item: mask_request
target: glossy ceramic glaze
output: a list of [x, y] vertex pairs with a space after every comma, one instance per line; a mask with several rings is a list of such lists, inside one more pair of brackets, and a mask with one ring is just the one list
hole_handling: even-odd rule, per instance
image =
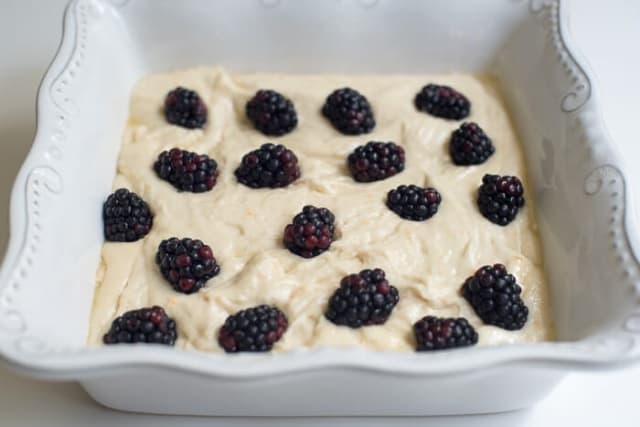
[[[348, 0], [319, 2], [300, 0], [140, 1], [73, 0], [66, 11], [62, 44], [42, 83], [38, 98], [38, 129], [33, 148], [16, 181], [11, 202], [11, 238], [0, 276], [0, 355], [13, 366], [31, 376], [79, 380], [100, 403], [120, 409], [164, 413], [223, 415], [453, 414], [503, 411], [532, 405], [572, 369], [611, 367], [637, 360], [640, 355], [640, 268], [633, 248], [637, 246], [624, 170], [602, 125], [592, 79], [567, 37], [564, 6], [559, 1], [491, 0], [476, 8], [464, 0], [434, 1]], [[532, 182], [559, 342], [413, 354], [336, 349], [303, 350], [279, 355], [241, 355], [236, 357], [145, 346], [89, 349], [85, 345], [97, 264], [102, 241], [100, 211], [104, 196], [110, 190], [132, 83], [148, 72], [203, 64], [221, 64], [238, 71], [410, 73], [415, 72], [488, 71], [499, 77], [525, 147]]]

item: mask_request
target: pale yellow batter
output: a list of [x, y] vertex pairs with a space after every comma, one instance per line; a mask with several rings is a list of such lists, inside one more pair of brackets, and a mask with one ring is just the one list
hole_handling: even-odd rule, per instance
[[[494, 81], [488, 78], [469, 75], [408, 76], [288, 75], [267, 74], [233, 75], [220, 68], [198, 68], [144, 77], [132, 91], [130, 119], [124, 135], [113, 188], [126, 187], [144, 197], [155, 214], [153, 229], [144, 240], [133, 243], [105, 243], [97, 276], [97, 284], [88, 343], [98, 345], [114, 318], [126, 311], [159, 304], [178, 322], [178, 347], [218, 352], [217, 333], [225, 318], [238, 310], [263, 303], [277, 305], [287, 314], [290, 326], [273, 351], [322, 346], [360, 346], [378, 349], [413, 351], [412, 323], [426, 315], [467, 317], [479, 333], [479, 345], [548, 340], [554, 337], [531, 192], [528, 186], [521, 146]], [[471, 167], [453, 166], [448, 153], [448, 137], [461, 122], [441, 120], [414, 109], [413, 97], [425, 83], [449, 84], [464, 93], [473, 104], [469, 120], [477, 122], [492, 139], [497, 151], [485, 164]], [[386, 324], [355, 329], [332, 324], [322, 316], [328, 300], [344, 275], [375, 267], [384, 269], [390, 282], [400, 290], [400, 300]], [[518, 332], [484, 325], [458, 291], [463, 283], [481, 265], [503, 262], [523, 287], [523, 298], [531, 313], [526, 326]], [[199, 238], [211, 246], [222, 272], [208, 282], [208, 287], [192, 295], [177, 294], [162, 277], [153, 260], [160, 240], [173, 236]], [[254, 190], [237, 183], [233, 172], [244, 154], [268, 141], [284, 144], [295, 152], [300, 162], [302, 177], [287, 188]], [[151, 167], [159, 152], [175, 147], [207, 154], [219, 162], [220, 176], [213, 190], [203, 194], [181, 193], [157, 177]], [[287, 251], [282, 244], [283, 228], [306, 203], [329, 208], [336, 216], [337, 239], [328, 252], [306, 260]], [[496, 226], [481, 216], [476, 205], [477, 189], [484, 173], [517, 175], [524, 181], [526, 206], [508, 227]], [[395, 177], [373, 183], [357, 183], [349, 176], [345, 158], [357, 146], [372, 140], [394, 141], [406, 150], [406, 169]], [[328, 93], [347, 85], [367, 96], [373, 108], [377, 125], [371, 134], [347, 137], [337, 132], [319, 112]], [[251, 127], [244, 114], [245, 103], [260, 88], [277, 90], [292, 100], [299, 116], [298, 128], [281, 138], [266, 137]], [[385, 206], [386, 192], [402, 183], [436, 187], [444, 199], [437, 214], [425, 222], [404, 221]], [[209, 108], [209, 121], [205, 130], [188, 130], [165, 123], [161, 108], [166, 92], [179, 85], [198, 91]]]

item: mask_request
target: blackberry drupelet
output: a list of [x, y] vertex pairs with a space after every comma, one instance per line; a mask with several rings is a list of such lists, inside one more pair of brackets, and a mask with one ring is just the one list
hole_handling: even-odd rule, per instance
[[109, 330], [103, 337], [103, 343], [108, 344], [133, 343], [153, 343], [174, 346], [177, 337], [176, 326], [176, 322], [168, 316], [163, 308], [158, 306], [154, 306], [149, 308], [145, 308], [129, 311], [116, 318], [113, 322]]
[[123, 188], [117, 190], [108, 197], [103, 206], [104, 237], [107, 241], [128, 242], [132, 242], [144, 238], [149, 232], [152, 226], [153, 220], [153, 216], [147, 203], [138, 195]]
[[275, 91], [271, 90], [259, 90], [252, 99], [248, 101], [245, 108], [247, 117], [256, 129], [268, 136], [280, 136], [291, 132], [297, 125], [297, 115], [293, 103], [287, 98]]
[[476, 165], [484, 163], [495, 151], [494, 147], [491, 140], [477, 124], [473, 122], [464, 123], [457, 129], [452, 134], [449, 146], [449, 153], [454, 164], [459, 165]]
[[478, 340], [478, 334], [465, 318], [443, 318], [432, 316], [425, 316], [413, 325], [413, 330], [417, 345], [416, 351], [428, 351], [449, 349], [474, 345]]
[[205, 192], [210, 190], [215, 186], [219, 172], [217, 162], [206, 155], [175, 148], [168, 151], [163, 151], [154, 164], [154, 170], [159, 177], [173, 185], [179, 191], [185, 191], [197, 193]]
[[405, 153], [403, 148], [392, 142], [376, 142], [372, 141], [364, 145], [357, 147], [348, 157], [348, 167], [354, 179], [359, 182], [369, 182], [382, 180], [397, 174], [405, 169]]
[[487, 174], [483, 176], [483, 181], [479, 189], [477, 203], [480, 211], [485, 218], [494, 223], [502, 226], [506, 226], [515, 219], [520, 209], [524, 206], [525, 200], [523, 194], [523, 185], [519, 178], [512, 176], [504, 176]]
[[470, 112], [470, 102], [463, 94], [448, 86], [432, 84], [428, 84], [422, 88], [420, 92], [415, 96], [414, 103], [417, 109], [428, 113], [434, 116], [446, 119], [455, 120], [461, 120], [468, 116]]
[[504, 265], [496, 264], [492, 266], [487, 265], [482, 267], [472, 276], [465, 281], [462, 288], [462, 295], [470, 304], [478, 316], [487, 324], [494, 325], [507, 330], [520, 330], [525, 324], [528, 317], [528, 309], [521, 298], [521, 287], [517, 284], [514, 276], [508, 273]]
[[251, 151], [243, 156], [241, 163], [235, 171], [235, 176], [240, 183], [252, 188], [272, 188], [285, 187], [298, 179], [301, 175], [297, 157], [293, 152], [282, 145], [276, 145], [268, 143], [262, 145], [259, 149]]
[[387, 207], [402, 218], [415, 221], [424, 221], [436, 214], [442, 199], [440, 193], [435, 189], [430, 187], [426, 188], [419, 187], [415, 185], [401, 185], [387, 193]]
[[160, 242], [155, 261], [164, 277], [172, 286], [178, 292], [189, 294], [196, 292], [205, 286], [206, 282], [221, 271], [210, 247], [200, 240], [187, 238], [179, 239], [174, 237]]
[[314, 257], [328, 250], [334, 238], [335, 226], [335, 218], [332, 212], [325, 208], [319, 208], [308, 205], [303, 208], [303, 210], [294, 217], [292, 223], [287, 225], [284, 232], [283, 243], [291, 252], [305, 258], [309, 258]]
[[178, 87], [168, 93], [165, 99], [164, 106], [164, 111], [167, 122], [189, 129], [203, 128], [207, 121], [207, 108], [197, 92], [182, 87]]
[[356, 90], [349, 88], [342, 88], [334, 91], [328, 96], [322, 109], [322, 114], [331, 122], [335, 129], [344, 134], [351, 135], [356, 135], [370, 132], [375, 126], [375, 119], [370, 105], [367, 99]]
[[240, 311], [228, 317], [219, 332], [218, 341], [219, 345], [227, 352], [231, 353], [244, 351], [255, 352], [261, 352], [270, 351], [274, 343], [280, 339], [288, 327], [288, 320], [284, 313], [275, 306], [260, 305]]
[[370, 325], [378, 325], [386, 322], [399, 300], [398, 290], [387, 281], [384, 270], [378, 269], [366, 269], [357, 274], [348, 275], [341, 280], [340, 286], [330, 298], [325, 317], [334, 324], [347, 326], [354, 328]]

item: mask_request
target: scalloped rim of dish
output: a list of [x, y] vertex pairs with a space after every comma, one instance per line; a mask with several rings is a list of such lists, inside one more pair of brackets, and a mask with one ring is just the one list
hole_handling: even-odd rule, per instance
[[[2, 355], [11, 366], [32, 376], [51, 378], [87, 378], [100, 375], [107, 371], [123, 369], [139, 365], [225, 378], [244, 379], [331, 368], [346, 368], [399, 375], [455, 375], [482, 368], [489, 368], [515, 362], [541, 365], [550, 368], [591, 369], [618, 366], [640, 359], [640, 309], [636, 309], [614, 333], [574, 342], [549, 342], [526, 344], [516, 344], [443, 351], [425, 354], [378, 351], [358, 348], [334, 348], [302, 349], [280, 354], [240, 354], [233, 357], [187, 350], [160, 347], [130, 346], [125, 349], [104, 347], [21, 353], [17, 358], [12, 351]], [[72, 59], [78, 30], [78, 26], [72, 16], [72, 8], [81, 0], [71, 0], [65, 11], [63, 32], [61, 44], [39, 87], [37, 103], [37, 133], [31, 150], [16, 179], [11, 195], [11, 237], [0, 276], [0, 283], [6, 284], [0, 291], [0, 297], [9, 287], [9, 278], [16, 274], [26, 245], [18, 230], [25, 213], [27, 199], [26, 188], [20, 187], [34, 170], [47, 166], [38, 163], [38, 157], [45, 152], [46, 145], [41, 123], [54, 121], [52, 106], [57, 103], [47, 92], [67, 70]], [[524, 0], [531, 12], [537, 14], [547, 7], [556, 8], [555, 19], [551, 23], [567, 56], [584, 75], [588, 92], [584, 103], [567, 112], [579, 116], [588, 114], [590, 118], [595, 117], [599, 135], [614, 155], [616, 162], [597, 168], [594, 173], [609, 167], [620, 179], [623, 189], [622, 225], [629, 267], [639, 272], [640, 266], [635, 250], [640, 247], [640, 242], [636, 238], [631, 198], [622, 163], [604, 126], [601, 113], [597, 106], [597, 91], [593, 84], [592, 74], [566, 34], [567, 14], [565, 3], [560, 0]], [[18, 335], [14, 340], [16, 346], [29, 345], [29, 337]], [[603, 177], [593, 173], [586, 180], [596, 179], [597, 192], [602, 185]], [[116, 6], [126, 5], [126, 1], [111, 1]], [[11, 315], [11, 310], [4, 309], [4, 317]], [[640, 294], [640, 283], [635, 283], [636, 291]]]

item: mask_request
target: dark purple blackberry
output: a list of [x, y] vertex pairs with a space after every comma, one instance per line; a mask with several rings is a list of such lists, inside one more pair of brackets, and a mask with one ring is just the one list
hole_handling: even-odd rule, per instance
[[425, 316], [413, 325], [413, 329], [418, 351], [428, 351], [449, 349], [474, 345], [478, 340], [478, 334], [465, 318], [442, 318], [431, 316]]
[[487, 324], [494, 325], [507, 330], [520, 330], [525, 324], [528, 317], [528, 309], [520, 297], [521, 289], [513, 275], [508, 273], [504, 265], [496, 264], [492, 266], [488, 265], [482, 267], [472, 276], [465, 281], [462, 288], [462, 295], [469, 303], [480, 318]]
[[369, 182], [382, 180], [397, 174], [404, 170], [405, 164], [405, 153], [403, 148], [392, 142], [378, 142], [370, 141], [366, 145], [358, 146], [348, 157], [348, 167], [354, 179], [359, 182]]
[[370, 132], [375, 126], [375, 121], [373, 112], [367, 99], [357, 91], [350, 88], [342, 88], [334, 91], [328, 96], [322, 109], [322, 114], [329, 119], [335, 129], [344, 134], [351, 135], [356, 135]]
[[436, 214], [442, 199], [439, 192], [432, 187], [424, 188], [414, 185], [401, 185], [387, 193], [387, 206], [394, 212], [402, 218], [415, 221], [424, 221]]
[[446, 119], [455, 120], [460, 120], [466, 118], [470, 112], [470, 102], [465, 96], [449, 86], [429, 84], [422, 88], [420, 92], [415, 96], [414, 103], [417, 109], [428, 113], [434, 116]]
[[464, 123], [457, 129], [452, 134], [449, 146], [450, 157], [455, 165], [477, 165], [485, 162], [495, 151], [494, 147], [491, 140], [477, 124], [473, 122]]
[[243, 156], [241, 163], [235, 171], [235, 175], [239, 182], [251, 188], [272, 188], [285, 187], [299, 178], [301, 174], [296, 155], [284, 146], [268, 143], [262, 145], [259, 149], [251, 151]]
[[252, 99], [248, 101], [245, 108], [247, 117], [256, 129], [268, 136], [280, 136], [291, 132], [297, 125], [297, 115], [293, 103], [287, 98], [275, 91], [271, 90], [259, 90]]
[[206, 155], [175, 148], [168, 151], [163, 151], [158, 157], [154, 165], [154, 169], [157, 175], [162, 179], [170, 183], [179, 191], [185, 191], [197, 193], [205, 192], [210, 190], [215, 186], [219, 171], [217, 162]]
[[189, 129], [203, 128], [207, 121], [207, 108], [197, 92], [187, 89], [181, 87], [177, 87], [168, 93], [165, 99], [164, 106], [164, 111], [167, 122]]
[[378, 325], [386, 322], [399, 300], [398, 290], [387, 281], [384, 270], [379, 269], [366, 269], [357, 274], [348, 275], [341, 280], [340, 286], [331, 297], [325, 315], [328, 320], [337, 325], [344, 325], [354, 328], [370, 325]]
[[107, 241], [130, 242], [144, 238], [149, 232], [152, 226], [153, 220], [153, 216], [147, 203], [138, 195], [123, 188], [117, 190], [109, 196], [103, 206], [104, 237]]
[[211, 248], [200, 240], [187, 238], [179, 239], [174, 237], [160, 242], [155, 261], [164, 277], [177, 292], [188, 294], [194, 293], [204, 287], [206, 282], [220, 272], [220, 268], [214, 256]]
[[168, 316], [163, 308], [158, 306], [134, 310], [126, 312], [114, 320], [109, 330], [103, 337], [104, 344], [137, 343], [153, 343], [174, 346], [177, 337], [176, 326], [176, 322]]
[[522, 183], [516, 176], [504, 176], [484, 174], [482, 185], [479, 187], [477, 203], [480, 211], [485, 218], [498, 225], [505, 226], [515, 219], [520, 209], [524, 206], [525, 202]]
[[292, 223], [286, 226], [284, 233], [283, 243], [291, 252], [305, 258], [309, 258], [314, 257], [328, 250], [334, 238], [335, 224], [335, 218], [332, 212], [325, 208], [319, 208], [308, 205], [303, 208], [303, 210], [294, 217]]
[[280, 339], [288, 327], [288, 320], [284, 313], [275, 306], [262, 305], [242, 310], [228, 317], [219, 332], [218, 341], [219, 345], [227, 352], [233, 353], [242, 351], [255, 352], [263, 352], [270, 351], [274, 343]]

